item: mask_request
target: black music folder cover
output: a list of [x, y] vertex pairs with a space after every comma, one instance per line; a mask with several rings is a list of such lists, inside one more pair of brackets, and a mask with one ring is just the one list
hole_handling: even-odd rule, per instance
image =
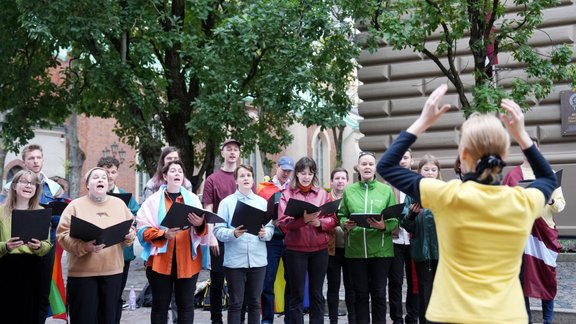
[[49, 236], [49, 228], [50, 230], [52, 211], [49, 209], [23, 210], [18, 210], [14, 209], [12, 212], [11, 237], [19, 237], [25, 244], [31, 241], [33, 238], [39, 240], [46, 240]]

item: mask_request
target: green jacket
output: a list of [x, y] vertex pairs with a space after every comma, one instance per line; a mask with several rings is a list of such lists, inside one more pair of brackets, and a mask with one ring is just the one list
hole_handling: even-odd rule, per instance
[[439, 260], [439, 252], [436, 228], [432, 212], [428, 209], [423, 208], [413, 219], [411, 219], [409, 207], [413, 201], [408, 195], [405, 200], [405, 206], [403, 216], [401, 223], [402, 227], [412, 234], [410, 241], [410, 254], [412, 259], [416, 262], [422, 262], [428, 260]]
[[350, 258], [362, 258], [393, 257], [394, 255], [391, 232], [398, 227], [398, 219], [392, 218], [385, 221], [386, 227], [384, 231], [357, 226], [349, 231], [346, 231], [344, 224], [352, 213], [380, 213], [382, 209], [386, 208], [397, 203], [391, 187], [375, 180], [367, 182], [359, 182], [349, 185], [344, 191], [342, 200], [338, 214], [340, 224], [345, 231], [346, 238], [345, 245], [345, 257]]

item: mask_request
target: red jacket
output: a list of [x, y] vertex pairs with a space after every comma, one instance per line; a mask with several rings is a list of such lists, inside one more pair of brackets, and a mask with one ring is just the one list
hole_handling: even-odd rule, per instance
[[328, 232], [337, 226], [337, 219], [335, 214], [326, 215], [320, 217], [321, 226], [315, 227], [310, 224], [304, 224], [304, 217], [294, 218], [283, 214], [290, 198], [306, 201], [315, 205], [320, 206], [331, 201], [331, 197], [324, 189], [312, 186], [312, 190], [306, 194], [302, 193], [298, 188], [294, 189], [288, 188], [282, 191], [282, 193], [279, 204], [279, 209], [278, 213], [279, 225], [286, 234], [285, 239], [286, 248], [290, 250], [304, 252], [315, 252], [328, 248], [329, 237]]

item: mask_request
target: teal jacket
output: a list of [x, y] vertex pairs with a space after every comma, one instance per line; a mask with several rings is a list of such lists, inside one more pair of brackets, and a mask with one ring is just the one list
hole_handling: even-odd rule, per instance
[[340, 224], [345, 231], [345, 257], [350, 258], [362, 258], [393, 257], [394, 255], [391, 232], [398, 227], [398, 219], [392, 218], [385, 221], [386, 227], [384, 231], [357, 226], [349, 231], [346, 231], [344, 224], [352, 213], [380, 213], [382, 209], [386, 208], [397, 203], [391, 187], [375, 180], [367, 182], [358, 182], [347, 186], [344, 191], [342, 200], [338, 214]]
[[[123, 249], [124, 261], [131, 261], [135, 259], [134, 249], [133, 244], [129, 246], [125, 246]], [[132, 196], [127, 207], [131, 212], [134, 216], [135, 216], [140, 207], [136, 200], [135, 199], [133, 194]], [[117, 187], [116, 188], [118, 189], [119, 193], [126, 193], [128, 192], [124, 190]], [[136, 226], [136, 224], [133, 225]]]
[[432, 212], [428, 209], [423, 208], [415, 217], [409, 215], [411, 214], [409, 207], [413, 201], [408, 195], [405, 200], [405, 204], [401, 226], [411, 234], [410, 247], [411, 258], [416, 262], [421, 262], [429, 260], [439, 260], [439, 252], [436, 227]]

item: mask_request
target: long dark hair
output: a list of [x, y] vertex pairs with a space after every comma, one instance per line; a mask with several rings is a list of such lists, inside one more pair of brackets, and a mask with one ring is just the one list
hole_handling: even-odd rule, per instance
[[[151, 180], [151, 184], [152, 184], [151, 188], [155, 193], [159, 189], [161, 185], [166, 184], [163, 177], [164, 161], [165, 157], [171, 153], [177, 152], [180, 158], [180, 150], [176, 147], [172, 146], [168, 146], [162, 150], [160, 157], [157, 164], [157, 168], [155, 173]], [[183, 185], [184, 185], [186, 181], [184, 178]]]
[[320, 186], [318, 177], [317, 176], [317, 169], [316, 162], [311, 158], [307, 157], [303, 157], [297, 161], [294, 168], [294, 180], [290, 182], [290, 189], [296, 189], [299, 182], [297, 175], [298, 172], [302, 172], [307, 168], [314, 174], [312, 182], [311, 182], [313, 186], [318, 187]]

